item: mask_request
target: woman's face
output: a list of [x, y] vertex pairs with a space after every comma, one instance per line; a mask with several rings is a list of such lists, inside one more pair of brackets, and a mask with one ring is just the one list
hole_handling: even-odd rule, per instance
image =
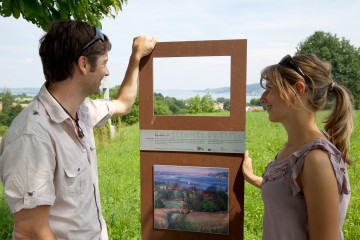
[[281, 98], [278, 89], [275, 85], [269, 81], [266, 81], [266, 86], [265, 90], [260, 99], [261, 103], [266, 104], [267, 106], [267, 111], [269, 115], [269, 120], [272, 122], [282, 122], [288, 117], [289, 109], [290, 106]]

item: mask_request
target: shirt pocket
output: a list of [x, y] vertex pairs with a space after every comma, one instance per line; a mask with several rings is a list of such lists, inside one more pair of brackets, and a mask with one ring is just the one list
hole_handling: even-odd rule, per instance
[[83, 192], [81, 188], [82, 188], [80, 172], [80, 168], [75, 169], [73, 168], [68, 168], [64, 170], [65, 172], [65, 180], [67, 188], [67, 192], [70, 197], [74, 197], [81, 194]]

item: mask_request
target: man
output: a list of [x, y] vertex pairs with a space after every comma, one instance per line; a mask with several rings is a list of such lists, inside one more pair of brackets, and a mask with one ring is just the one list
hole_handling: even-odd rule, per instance
[[103, 125], [109, 118], [123, 115], [129, 112], [135, 100], [137, 92], [137, 83], [140, 59], [152, 52], [157, 39], [143, 36], [134, 38], [129, 64], [116, 99], [112, 101], [88, 99], [89, 94], [98, 93], [102, 77], [110, 75], [107, 67], [108, 51], [112, 48], [109, 39], [99, 30], [84, 22], [69, 20], [53, 22], [48, 31], [40, 41], [39, 53], [42, 61], [46, 81], [33, 101], [12, 123], [0, 146], [0, 176], [14, 220], [13, 238], [20, 239], [108, 239], [106, 225], [101, 212], [96, 155], [93, 128]]

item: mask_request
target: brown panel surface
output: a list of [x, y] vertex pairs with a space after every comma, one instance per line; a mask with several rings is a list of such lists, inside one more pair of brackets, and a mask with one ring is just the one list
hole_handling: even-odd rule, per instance
[[[142, 61], [141, 66], [139, 87], [140, 99], [140, 129], [160, 129], [183, 130], [240, 131], [245, 131], [246, 86], [246, 40], [213, 40], [215, 41], [183, 42], [159, 42], [152, 53]], [[189, 116], [157, 116], [153, 114], [153, 58], [158, 57], [184, 57], [186, 56], [190, 57], [203, 56], [231, 56], [230, 93], [230, 99], [231, 111], [229, 117]]]
[[[245, 131], [246, 85], [246, 40], [217, 40], [211, 41], [169, 42], [158, 42], [152, 54], [142, 60], [139, 81], [140, 103], [140, 129], [147, 130], [183, 130], [216, 131]], [[226, 153], [202, 153], [178, 152], [140, 151], [141, 183], [141, 206], [142, 240], [149, 240], [198, 240], [243, 239], [244, 214], [243, 210], [244, 202], [244, 181], [241, 169], [243, 154]], [[194, 166], [199, 167], [214, 167], [229, 168], [229, 235], [190, 232], [175, 230], [166, 230], [154, 229], [154, 202], [153, 169], [154, 165]], [[195, 57], [197, 56], [231, 56], [230, 93], [231, 115], [227, 117], [191, 116], [153, 116], [153, 58], [160, 57]]]
[[[140, 153], [141, 165], [141, 201], [142, 223], [142, 240], [180, 240], [184, 239], [189, 240], [201, 240], [205, 239], [210, 240], [227, 239], [232, 240], [239, 239], [243, 239], [243, 224], [244, 214], [243, 210], [244, 198], [244, 179], [240, 168], [242, 159], [238, 154], [219, 154], [167, 152], [147, 152], [143, 151]], [[153, 165], [198, 166], [229, 168], [229, 235], [212, 234], [206, 233], [189, 232], [174, 230], [168, 230], [154, 229], [154, 220], [153, 171]]]

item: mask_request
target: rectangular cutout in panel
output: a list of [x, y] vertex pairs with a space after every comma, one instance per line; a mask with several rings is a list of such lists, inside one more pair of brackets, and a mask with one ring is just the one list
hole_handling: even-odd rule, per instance
[[204, 56], [202, 57], [185, 57], [153, 58], [154, 86], [154, 115], [182, 115], [205, 116], [230, 116], [230, 80], [231, 56]]
[[[235, 130], [244, 131], [245, 127], [246, 91], [246, 40], [215, 40], [211, 41], [170, 42], [158, 42], [154, 50], [150, 55], [143, 58], [140, 65], [139, 87], [140, 99], [139, 107], [140, 119], [140, 129], [161, 129], [186, 130], [237, 131]], [[220, 70], [223, 75], [229, 76], [230, 80], [230, 95], [231, 97], [227, 103], [230, 109], [230, 115], [223, 116], [202, 114], [200, 115], [184, 115], [180, 114], [174, 115], [158, 115], [154, 114], [154, 93], [158, 88], [155, 78], [159, 74], [156, 65], [164, 59], [185, 59], [195, 61], [203, 59], [215, 62], [220, 60], [227, 63], [217, 65], [226, 65], [226, 70], [229, 63], [230, 67], [230, 74]], [[208, 67], [206, 71], [211, 72], [212, 67]], [[216, 59], [214, 61], [208, 59]]]

